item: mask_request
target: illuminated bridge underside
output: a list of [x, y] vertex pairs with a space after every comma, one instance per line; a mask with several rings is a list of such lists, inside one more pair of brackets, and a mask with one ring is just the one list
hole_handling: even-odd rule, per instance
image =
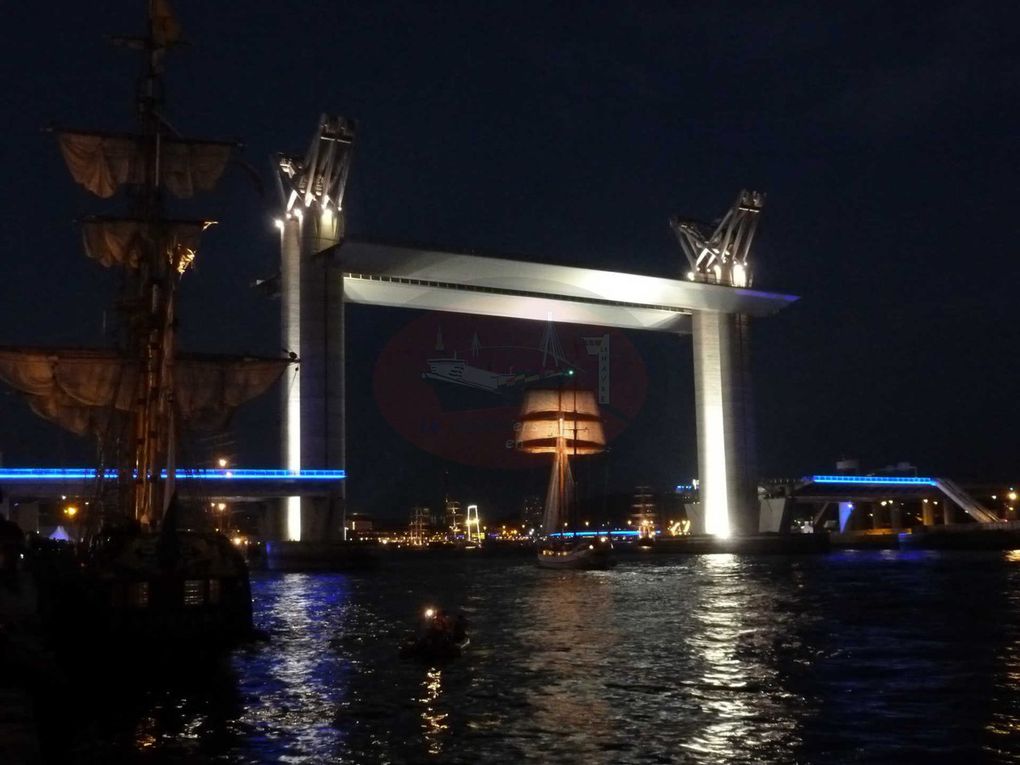
[[344, 298], [349, 302], [516, 318], [690, 334], [692, 311], [712, 311], [760, 316], [776, 313], [797, 298], [791, 296], [633, 274], [349, 241], [333, 251], [335, 263], [344, 276]]
[[343, 300], [358, 303], [632, 329], [662, 331], [693, 335], [699, 462], [708, 532], [718, 535], [754, 533], [758, 520], [748, 366], [747, 323], [750, 318], [774, 314], [797, 299], [791, 296], [701, 282], [352, 241], [348, 241], [329, 251], [334, 278], [342, 284]]

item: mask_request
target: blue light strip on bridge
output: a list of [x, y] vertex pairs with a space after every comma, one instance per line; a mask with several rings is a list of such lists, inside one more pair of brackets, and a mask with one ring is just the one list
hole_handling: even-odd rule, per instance
[[562, 537], [598, 537], [621, 536], [639, 536], [640, 532], [636, 530], [599, 530], [594, 531], [562, 532], [555, 532], [547, 536], [555, 538]]
[[822, 484], [847, 484], [889, 486], [910, 486], [923, 485], [936, 486], [936, 482], [933, 478], [925, 477], [891, 477], [861, 476], [817, 475], [809, 477], [812, 482]]
[[[178, 469], [175, 474], [175, 479], [179, 481], [199, 480], [222, 481], [266, 480], [290, 480], [337, 481], [346, 479], [345, 470], [310, 469], [297, 471], [282, 469]], [[78, 468], [0, 468], [0, 481], [12, 482], [91, 480], [98, 478], [96, 469]], [[103, 477], [112, 479], [117, 477], [117, 470], [108, 470], [103, 472]], [[160, 476], [166, 478], [165, 469]]]

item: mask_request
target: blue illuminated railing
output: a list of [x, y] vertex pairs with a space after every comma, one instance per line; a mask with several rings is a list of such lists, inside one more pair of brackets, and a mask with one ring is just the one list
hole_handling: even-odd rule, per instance
[[628, 537], [633, 536], [639, 536], [640, 532], [636, 530], [586, 530], [588, 531], [566, 532], [555, 532], [547, 536], [554, 538], [563, 537], [582, 537], [611, 536], [617, 537], [624, 536]]
[[889, 486], [904, 485], [908, 486], [915, 485], [937, 486], [935, 478], [925, 477], [896, 477], [862, 476], [818, 475], [809, 477], [811, 482], [822, 484], [847, 484]]
[[[296, 470], [278, 469], [178, 469], [175, 473], [175, 479], [179, 481], [198, 480], [221, 481], [272, 480], [338, 481], [346, 478], [345, 470], [315, 469]], [[85, 468], [0, 468], [0, 481], [53, 481], [92, 480], [97, 478], [98, 470]], [[117, 477], [117, 470], [111, 469], [102, 472], [103, 477], [112, 479]], [[160, 476], [165, 478], [167, 474], [165, 469]]]
[[693, 484], [678, 484], [676, 487], [676, 491], [693, 491], [695, 488]]

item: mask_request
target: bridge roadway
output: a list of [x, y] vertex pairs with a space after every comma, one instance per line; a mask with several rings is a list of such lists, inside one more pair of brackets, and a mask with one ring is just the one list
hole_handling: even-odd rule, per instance
[[[176, 472], [175, 479], [183, 494], [227, 501], [259, 500], [292, 496], [327, 497], [339, 491], [346, 476], [344, 470], [221, 469], [181, 469]], [[96, 491], [97, 470], [84, 468], [2, 468], [0, 472], [0, 488], [6, 498], [18, 500], [59, 498], [63, 496], [90, 496]], [[109, 481], [116, 478], [116, 471], [105, 471], [104, 478]]]
[[911, 499], [927, 501], [926, 497], [936, 493], [941, 494], [944, 500], [960, 508], [979, 523], [995, 523], [1000, 520], [996, 515], [977, 501], [951, 479], [932, 477], [855, 476], [845, 475], [816, 475], [804, 479], [793, 489], [792, 498], [797, 501], [819, 503], [825, 508], [829, 503], [838, 503], [847, 507], [847, 511], [852, 511], [855, 503], [875, 503], [885, 499]]

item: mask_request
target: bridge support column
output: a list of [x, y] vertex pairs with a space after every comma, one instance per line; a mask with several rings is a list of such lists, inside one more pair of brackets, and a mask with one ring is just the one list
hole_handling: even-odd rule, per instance
[[705, 509], [706, 533], [725, 537], [732, 533], [745, 535], [757, 533], [759, 521], [750, 374], [749, 341], [749, 316], [705, 311], [694, 311], [692, 317], [697, 435], [702, 504]]
[[890, 525], [892, 530], [898, 531], [903, 529], [903, 512], [898, 503], [890, 505]]
[[[301, 221], [297, 216], [289, 215], [281, 222], [281, 338], [282, 348], [300, 358], [301, 346], [301, 293], [300, 289], [301, 253]], [[282, 464], [289, 470], [301, 470], [301, 376], [299, 367], [293, 366], [287, 369], [281, 389], [281, 424]], [[301, 540], [301, 498], [296, 495], [282, 499], [282, 539], [289, 541]]]
[[[340, 269], [335, 266], [332, 249], [344, 238], [343, 200], [355, 134], [354, 121], [338, 116], [324, 114], [305, 156], [277, 155], [278, 186], [283, 217], [278, 223], [282, 230], [281, 291], [283, 297], [282, 330], [283, 347], [299, 356], [299, 368], [285, 388], [282, 421], [285, 463], [289, 469], [343, 469], [345, 465], [344, 293]], [[345, 484], [327, 499], [288, 497], [284, 500], [287, 541], [319, 541], [332, 538], [343, 525]]]
[[[284, 347], [299, 356], [298, 370], [291, 372], [283, 391], [284, 462], [289, 469], [343, 469], [345, 462], [345, 367], [343, 282], [340, 270], [334, 263], [329, 250], [341, 240], [342, 217], [331, 210], [312, 207], [287, 217], [283, 230], [281, 284]], [[335, 537], [342, 524], [344, 491], [342, 483], [339, 493], [331, 498], [289, 497], [285, 499], [285, 539], [292, 541], [319, 541]]]

